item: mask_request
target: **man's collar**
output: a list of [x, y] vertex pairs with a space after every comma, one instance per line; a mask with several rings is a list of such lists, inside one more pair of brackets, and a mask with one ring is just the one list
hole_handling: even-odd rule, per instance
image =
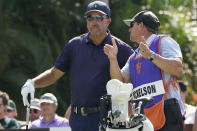
[[46, 123], [50, 123], [56, 120], [57, 118], [57, 114], [55, 114], [53, 118], [50, 122], [46, 122], [43, 118], [43, 116], [40, 116], [39, 118], [41, 121], [42, 122]]
[[151, 44], [154, 39], [155, 39], [157, 35], [155, 34], [151, 34], [146, 41], [146, 44], [149, 45]]
[[[103, 43], [109, 42], [111, 43], [106, 43], [108, 44], [112, 43], [111, 42], [111, 37], [112, 39], [110, 31], [108, 29], [107, 32], [108, 34], [102, 42]], [[85, 37], [85, 42], [86, 44], [90, 44], [93, 43], [90, 37], [90, 32], [88, 32]], [[102, 44], [101, 43], [101, 45], [102, 45]]]

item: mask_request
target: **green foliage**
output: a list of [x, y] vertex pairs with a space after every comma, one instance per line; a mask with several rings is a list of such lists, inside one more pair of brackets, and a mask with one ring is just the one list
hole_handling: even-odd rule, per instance
[[[26, 0], [0, 0], [0, 48], [0, 90], [6, 91], [16, 103], [19, 111], [19, 119], [25, 119], [25, 106], [23, 109], [22, 99], [20, 94], [20, 90], [27, 78], [32, 78], [53, 66], [56, 59], [64, 45], [71, 38], [81, 34], [87, 32], [86, 25], [84, 18], [84, 13], [89, 0], [84, 1], [78, 0], [73, 1], [71, 0]], [[129, 40], [128, 27], [125, 26], [122, 21], [124, 19], [129, 19], [139, 11], [145, 9], [153, 11], [160, 19], [161, 26], [159, 33], [170, 35], [179, 43], [183, 53], [185, 75], [181, 78], [179, 78], [189, 82], [189, 94], [191, 94], [187, 101], [192, 102], [192, 96], [197, 90], [196, 84], [197, 70], [197, 53], [196, 55], [197, 43], [196, 36], [193, 36], [194, 32], [192, 31], [193, 27], [191, 24], [192, 10], [192, 4], [190, 0], [165, 0], [167, 1], [159, 0], [110, 0], [109, 4], [111, 8], [112, 16], [112, 22], [109, 28], [113, 35], [118, 37], [136, 49], [136, 45]], [[59, 103], [58, 114], [63, 115], [70, 102], [70, 93], [68, 76], [67, 74], [53, 85], [46, 88], [38, 89], [36, 91], [36, 97], [39, 97], [42, 93], [51, 92], [57, 96]]]

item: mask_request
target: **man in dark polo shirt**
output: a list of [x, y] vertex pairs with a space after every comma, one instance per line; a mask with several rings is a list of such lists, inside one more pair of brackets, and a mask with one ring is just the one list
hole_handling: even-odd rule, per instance
[[74, 38], [69, 41], [65, 46], [56, 61], [54, 67], [46, 71], [40, 75], [32, 79], [27, 80], [23, 87], [21, 91], [23, 98], [24, 105], [28, 105], [27, 96], [30, 92], [33, 98], [35, 90], [34, 88], [44, 87], [48, 86], [52, 84], [61, 77], [64, 73], [68, 73], [70, 78], [71, 98], [71, 113], [69, 123], [73, 131], [98, 131], [99, 127], [99, 100], [102, 95], [106, 94], [106, 84], [110, 79], [110, 68], [109, 61], [108, 57], [104, 53], [103, 48], [105, 44], [112, 45], [112, 38], [116, 41], [119, 52], [118, 53], [118, 63], [120, 67], [123, 67], [129, 57], [133, 52], [132, 48], [117, 38], [111, 35], [110, 31], [108, 29], [109, 24], [111, 23], [110, 12], [110, 8], [104, 2], [98, 1], [94, 1], [88, 5], [87, 9], [85, 13], [85, 17], [87, 22], [87, 27], [89, 32], [80, 36]]

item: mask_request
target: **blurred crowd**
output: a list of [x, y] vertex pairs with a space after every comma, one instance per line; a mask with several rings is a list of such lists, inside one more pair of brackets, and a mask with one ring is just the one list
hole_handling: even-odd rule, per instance
[[[45, 93], [39, 98], [41, 99], [35, 98], [30, 102], [30, 106], [29, 121], [28, 128], [40, 128], [61, 127], [68, 127], [69, 125], [69, 121], [68, 121], [70, 114], [70, 110], [71, 112], [70, 106], [67, 110], [64, 117], [59, 116], [55, 113], [58, 107], [58, 102], [56, 97], [51, 93]], [[0, 129], [25, 129], [27, 125], [27, 122], [25, 121], [18, 120], [17, 117], [18, 113], [16, 104], [13, 100], [9, 99], [9, 95], [6, 92], [0, 91]], [[184, 124], [184, 131], [196, 131], [197, 129], [197, 107], [186, 103], [186, 99], [188, 94], [187, 88], [187, 84], [182, 81], [179, 81], [179, 85], [180, 85], [182, 101], [183, 101], [185, 108], [185, 115], [183, 116]]]
[[[181, 92], [180, 92], [183, 103], [184, 103], [185, 113], [183, 117], [184, 123], [184, 130], [182, 131], [197, 131], [197, 110], [196, 112], [197, 108], [196, 105], [194, 106], [187, 103], [186, 104], [186, 99], [188, 95], [187, 84], [185, 82], [181, 81], [179, 81], [179, 85], [181, 90]], [[196, 102], [195, 98], [194, 101]]]
[[41, 128], [60, 127], [69, 127], [69, 122], [68, 120], [69, 114], [67, 114], [67, 118], [63, 117], [60, 116], [56, 114], [56, 111], [58, 107], [58, 102], [56, 97], [51, 93], [46, 93], [41, 96], [40, 99], [36, 98], [32, 99], [30, 103], [29, 120], [29, 122], [25, 121], [18, 120], [17, 117], [18, 113], [17, 108], [20, 109], [20, 107], [17, 107], [17, 106], [14, 101], [10, 99], [8, 94], [6, 92], [0, 91], [0, 130], [3, 129], [26, 129], [27, 127], [31, 129], [32, 128]]

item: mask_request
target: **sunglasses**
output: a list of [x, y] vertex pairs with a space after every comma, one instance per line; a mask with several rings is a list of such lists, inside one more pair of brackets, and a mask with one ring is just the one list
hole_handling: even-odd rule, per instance
[[134, 25], [134, 21], [132, 21], [131, 23], [130, 21], [130, 26], [128, 27], [132, 28]]
[[8, 109], [7, 108], [7, 112], [12, 112], [12, 110]]
[[88, 15], [84, 17], [89, 21], [94, 21], [92, 20], [96, 19], [96, 21], [101, 22], [103, 21], [105, 17], [104, 16], [96, 15]]
[[38, 114], [38, 110], [36, 109], [30, 109], [30, 113], [32, 113], [32, 112], [36, 114], [37, 112]]

